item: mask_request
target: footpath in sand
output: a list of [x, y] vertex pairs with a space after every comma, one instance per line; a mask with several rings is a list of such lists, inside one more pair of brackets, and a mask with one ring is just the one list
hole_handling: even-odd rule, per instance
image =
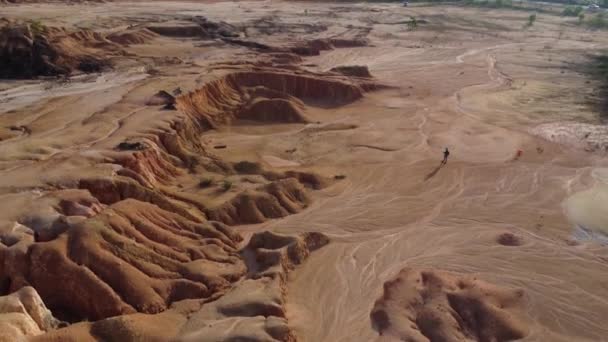
[[[584, 101], [594, 87], [574, 66], [608, 43], [606, 34], [587, 31], [548, 10], [524, 30], [528, 12], [441, 6], [402, 7], [397, 4], [341, 4], [254, 2], [196, 4], [175, 2], [144, 3], [6, 5], [0, 44], [0, 57], [11, 62], [10, 80], [0, 81], [0, 279], [0, 341], [31, 337], [39, 341], [166, 341], [470, 341], [600, 341], [608, 335], [608, 251], [600, 239], [604, 216], [585, 214], [592, 208], [606, 208], [589, 198], [603, 197], [606, 161], [599, 117]], [[440, 164], [444, 147], [452, 151], [447, 165]], [[420, 21], [416, 30], [406, 24], [413, 15]], [[36, 22], [14, 29], [24, 19]], [[31, 79], [52, 74], [61, 78]]]

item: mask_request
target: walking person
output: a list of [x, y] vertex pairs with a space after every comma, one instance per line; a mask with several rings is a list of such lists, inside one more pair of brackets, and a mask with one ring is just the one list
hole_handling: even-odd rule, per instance
[[444, 157], [442, 161], [442, 164], [447, 164], [448, 156], [449, 158], [450, 153], [447, 147], [446, 147], [443, 153]]

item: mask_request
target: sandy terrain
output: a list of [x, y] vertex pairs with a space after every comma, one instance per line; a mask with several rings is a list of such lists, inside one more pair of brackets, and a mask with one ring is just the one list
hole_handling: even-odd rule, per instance
[[[125, 2], [94, 4], [27, 4], [2, 6], [2, 16], [14, 21], [33, 19], [51, 28], [49, 39], [64, 56], [51, 62], [74, 73], [73, 77], [0, 80], [0, 291], [0, 341], [36, 336], [38, 341], [168, 341], [507, 341], [598, 341], [607, 339], [608, 293], [608, 193], [606, 128], [588, 100], [595, 84], [579, 71], [589, 56], [608, 46], [607, 33], [587, 30], [549, 11], [539, 13], [535, 25], [524, 28], [530, 11], [419, 5], [405, 8], [397, 4], [331, 4], [265, 1], [261, 2]], [[114, 66], [101, 73], [82, 74], [82, 60], [91, 55]], [[440, 164], [446, 146], [452, 151], [446, 165]], [[421, 22], [414, 30], [406, 24], [413, 15]]]

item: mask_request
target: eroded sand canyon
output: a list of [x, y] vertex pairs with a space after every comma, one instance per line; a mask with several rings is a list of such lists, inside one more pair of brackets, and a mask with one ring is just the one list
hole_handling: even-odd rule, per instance
[[[548, 6], [532, 27], [523, 27], [528, 11], [423, 5], [277, 2], [149, 3], [112, 2], [95, 4], [2, 4], [0, 47], [0, 299], [0, 340], [50, 341], [478, 341], [600, 341], [606, 337], [608, 251], [605, 246], [605, 205], [593, 201], [605, 195], [606, 152], [601, 115], [589, 101], [596, 86], [578, 67], [608, 44], [606, 32], [586, 30]], [[439, 164], [445, 146], [452, 151], [447, 165]]]

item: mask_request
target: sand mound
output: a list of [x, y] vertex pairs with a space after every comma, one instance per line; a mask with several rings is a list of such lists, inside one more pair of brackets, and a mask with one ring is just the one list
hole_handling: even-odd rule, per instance
[[225, 37], [239, 37], [241, 29], [224, 21], [216, 22], [212, 21], [203, 16], [196, 16], [192, 18], [192, 21], [200, 26], [205, 32], [205, 36], [210, 38]]
[[523, 301], [523, 291], [503, 288], [482, 281], [470, 276], [462, 276], [451, 273], [431, 270], [418, 270], [407, 268], [400, 272], [396, 278], [384, 284], [384, 295], [377, 300], [370, 316], [375, 328], [380, 334], [397, 340], [420, 341], [506, 341], [520, 339], [527, 335], [528, 329], [521, 312]]
[[131, 178], [141, 185], [149, 188], [153, 188], [158, 185], [170, 183], [175, 177], [185, 173], [183, 169], [204, 161], [205, 155], [198, 156], [194, 153], [204, 154], [204, 149], [193, 136], [199, 131], [192, 127], [190, 122], [180, 120], [172, 124], [177, 130], [156, 132], [159, 135], [150, 135], [144, 139], [140, 137], [128, 139], [118, 144], [114, 151], [106, 151], [103, 155], [122, 168], [117, 171], [118, 175]]
[[369, 41], [367, 39], [363, 38], [345, 39], [347, 38], [333, 38], [329, 39], [330, 44], [334, 46], [336, 48], [341, 48], [362, 47], [367, 46], [369, 45]]
[[204, 37], [205, 32], [200, 26], [193, 23], [171, 22], [162, 23], [149, 25], [145, 28], [154, 33], [164, 36], [173, 37]]
[[194, 299], [175, 303], [170, 310], [154, 315], [133, 314], [105, 319], [92, 323], [85, 322], [76, 324], [64, 329], [54, 331], [38, 337], [34, 341], [94, 341], [98, 340], [129, 341], [137, 340], [148, 341], [228, 341], [270, 341], [291, 342], [296, 340], [286, 318], [286, 281], [288, 272], [303, 261], [311, 252], [325, 245], [330, 241], [321, 233], [307, 233], [296, 236], [291, 236], [267, 232], [255, 233], [247, 246], [240, 251], [247, 265], [247, 272], [241, 281], [232, 283], [231, 288], [222, 293], [217, 292], [214, 297], [198, 300]]
[[[286, 312], [287, 273], [305, 260], [312, 251], [328, 243], [328, 238], [318, 232], [292, 236], [266, 232], [254, 234], [245, 248], [240, 247], [242, 237], [226, 225], [258, 223], [300, 212], [311, 203], [307, 188], [320, 189], [331, 183], [331, 179], [309, 172], [284, 170], [300, 165], [274, 166], [260, 158], [262, 164], [227, 162], [210, 152], [209, 139], [201, 139], [201, 134], [219, 125], [245, 121], [307, 123], [306, 105], [329, 108], [347, 104], [359, 99], [370, 86], [362, 80], [331, 73], [313, 73], [297, 67], [301, 57], [284, 49], [258, 56], [255, 61], [213, 64], [203, 79], [211, 80], [192, 93], [175, 95], [162, 90], [147, 99], [116, 94], [116, 101], [83, 121], [90, 123], [100, 119], [111, 131], [92, 142], [74, 146], [49, 157], [49, 166], [79, 163], [78, 171], [55, 177], [23, 196], [35, 204], [0, 222], [0, 294], [6, 294], [26, 286], [32, 286], [56, 316], [75, 324], [67, 328], [52, 331], [39, 339], [75, 341], [98, 340], [209, 340], [295, 341], [295, 337], [289, 327]], [[149, 43], [158, 33], [144, 29], [132, 29], [103, 35], [87, 30], [72, 32], [29, 24], [5, 34], [1, 51], [31, 56], [45, 67], [31, 74], [69, 74], [75, 70], [97, 71], [94, 60], [107, 60], [109, 48], [123, 54], [122, 45]], [[237, 37], [239, 28], [198, 18], [187, 23], [154, 24], [167, 34], [230, 39]], [[196, 187], [201, 177], [208, 175], [233, 181], [234, 187], [225, 191]], [[306, 43], [312, 52], [333, 48], [330, 40], [319, 40]], [[16, 123], [14, 133], [31, 136], [30, 123]], [[181, 112], [169, 114], [151, 106], [174, 106]], [[39, 49], [38, 40], [44, 41], [49, 52]], [[101, 116], [109, 110], [116, 111], [113, 115]], [[134, 92], [149, 88], [134, 86]]]
[[[255, 276], [255, 282], [245, 289], [258, 288], [267, 296], [257, 301], [239, 295], [231, 304], [215, 312], [224, 317], [237, 317], [244, 327], [233, 336], [264, 336], [265, 340], [289, 341], [293, 339], [285, 318], [283, 278], [287, 270], [300, 263], [311, 250], [325, 243], [323, 238], [311, 235], [270, 246], [260, 242], [244, 251], [237, 250], [240, 236], [221, 223], [207, 220], [213, 219], [232, 224], [258, 222], [295, 213], [307, 206], [309, 200], [303, 185], [320, 188], [326, 181], [314, 174], [295, 171], [280, 173], [266, 171], [252, 163], [233, 167], [242, 171], [259, 173], [273, 182], [240, 193], [212, 210], [193, 198], [175, 193], [164, 187], [186, 172], [183, 168], [189, 166], [194, 153], [206, 154], [197, 137], [204, 129], [188, 116], [183, 115], [151, 134], [122, 141], [112, 150], [102, 151], [102, 160], [116, 165], [113, 176], [79, 177], [64, 185], [78, 188], [46, 193], [40, 200], [47, 204], [15, 220], [23, 230], [12, 228], [11, 233], [0, 236], [0, 290], [5, 293], [30, 285], [36, 288], [45, 302], [57, 316], [72, 322], [103, 319], [97, 323], [76, 324], [68, 330], [49, 334], [47, 338], [77, 336], [122, 340], [140, 336], [145, 324], [127, 318], [105, 319], [112, 316], [140, 313], [153, 314], [170, 311], [171, 307], [186, 300], [213, 301], [235, 287], [235, 282], [263, 267], [248, 261], [246, 254], [259, 255], [256, 260], [265, 260], [263, 268], [269, 268], [271, 258], [280, 264], [280, 276], [269, 280]], [[291, 99], [290, 95], [266, 87], [251, 87], [248, 94]], [[193, 334], [206, 329], [194, 324]], [[232, 172], [232, 165], [216, 172]], [[167, 330], [166, 334], [176, 337], [177, 331]], [[302, 104], [294, 97], [294, 104]], [[273, 248], [281, 251], [270, 253]]]
[[42, 298], [56, 314], [71, 319], [97, 319], [134, 312], [155, 313], [165, 310], [172, 302], [188, 298], [204, 298], [227, 287], [245, 272], [245, 266], [235, 249], [241, 238], [229, 228], [219, 223], [199, 223], [147, 203], [129, 199], [114, 204], [92, 218], [74, 224], [52, 241], [34, 243], [21, 252], [16, 254], [16, 249], [23, 246], [15, 245], [5, 251], [6, 263], [13, 266], [2, 273], [15, 289], [28, 283], [37, 288]]
[[7, 296], [0, 297], [0, 341], [20, 341], [26, 338], [38, 335], [64, 325], [64, 323], [56, 319], [46, 307], [42, 301], [36, 290], [31, 287], [27, 286]]
[[503, 233], [498, 236], [496, 240], [499, 244], [506, 246], [519, 246], [523, 244], [523, 239], [519, 236], [506, 232], [508, 233]]
[[303, 112], [303, 108], [296, 102], [283, 99], [268, 99], [262, 98], [255, 100], [244, 110], [239, 113], [238, 118], [263, 122], [288, 122], [301, 123], [308, 122]]
[[268, 180], [275, 181], [284, 179], [293, 178], [303, 185], [316, 190], [324, 188], [331, 184], [331, 182], [328, 178], [312, 172], [296, 171], [291, 170], [283, 172], [271, 171], [264, 169], [260, 163], [247, 161], [241, 161], [234, 164], [233, 168], [238, 174], [261, 175]]
[[85, 72], [99, 72], [110, 65], [101, 50], [111, 48], [115, 51], [120, 51], [102, 36], [91, 31], [86, 30], [70, 33], [62, 29], [50, 28], [37, 24], [24, 24], [10, 23], [0, 28], [0, 78], [27, 78], [37, 76], [44, 76], [67, 75], [77, 70]]
[[321, 51], [331, 50], [335, 48], [341, 48], [362, 47], [368, 45], [368, 41], [364, 39], [317, 39], [306, 41], [296, 43], [295, 45], [288, 48], [287, 50], [293, 53], [304, 56], [314, 56], [319, 55]]
[[161, 90], [151, 97], [146, 101], [146, 105], [153, 106], [158, 106], [162, 105], [166, 108], [175, 108], [175, 97], [163, 90]]
[[237, 119], [243, 119], [282, 122], [308, 122], [304, 115], [302, 101], [332, 106], [342, 105], [361, 98], [364, 90], [356, 84], [337, 79], [332, 79], [313, 74], [307, 75], [270, 69], [266, 71], [242, 71], [229, 74], [217, 80], [206, 84], [201, 88], [188, 94], [180, 96], [176, 99], [176, 107], [180, 110], [205, 122], [206, 126], [213, 127], [223, 124], [228, 124]]
[[[111, 173], [78, 173], [65, 178], [57, 186], [65, 190], [43, 191], [44, 195], [35, 201], [44, 203], [11, 221], [16, 225], [0, 237], [0, 290], [5, 293], [32, 285], [57, 316], [69, 321], [103, 320], [97, 324], [76, 324], [71, 331], [102, 339], [108, 336], [120, 336], [119, 341], [143, 329], [130, 319], [104, 320], [114, 316], [139, 313], [154, 314], [166, 312], [179, 303], [193, 301], [213, 301], [232, 289], [247, 275], [260, 282], [249, 286], [268, 292], [267, 299], [254, 303], [239, 298], [239, 303], [216, 311], [223, 317], [237, 317], [247, 327], [270, 339], [285, 341], [293, 339], [286, 322], [283, 296], [285, 292], [284, 277], [288, 269], [302, 262], [311, 250], [327, 242], [325, 238], [312, 234], [267, 246], [267, 242], [257, 242], [245, 251], [237, 250], [241, 237], [223, 224], [257, 223], [299, 212], [310, 203], [305, 187], [320, 188], [328, 184], [327, 180], [312, 173], [295, 171], [275, 172], [246, 164], [233, 166], [210, 154], [199, 137], [213, 124], [231, 119], [283, 120], [288, 121], [303, 120], [304, 99], [318, 97], [330, 104], [342, 104], [359, 98], [363, 92], [359, 86], [339, 78], [271, 69], [232, 73], [203, 86], [202, 90], [178, 97], [175, 104], [184, 111], [135, 136], [116, 139], [104, 150], [96, 151], [88, 162], [111, 165]], [[261, 175], [262, 185], [235, 194], [227, 192], [215, 208], [188, 194], [173, 189], [177, 178], [187, 178], [196, 167], [222, 174], [232, 174], [236, 169]], [[172, 96], [161, 91], [147, 103], [157, 105], [171, 103]], [[82, 32], [69, 39], [106, 42], [93, 33]], [[266, 279], [252, 270], [274, 268], [279, 276]], [[246, 255], [257, 255], [253, 264]], [[193, 333], [204, 328], [197, 325]], [[235, 336], [248, 332], [245, 328]]]
[[141, 44], [147, 43], [154, 39], [159, 35], [149, 30], [144, 28], [145, 29], [138, 29], [122, 31], [109, 34], [106, 38], [111, 41], [118, 44], [126, 46], [130, 45]]
[[308, 256], [310, 252], [322, 247], [329, 243], [329, 239], [324, 235], [320, 233], [312, 232], [305, 233], [298, 237], [289, 236], [270, 232], [261, 232], [253, 235], [246, 249], [254, 256], [257, 263], [257, 271], [268, 276], [273, 276], [281, 273], [285, 270], [290, 270], [301, 263]]
[[338, 73], [347, 76], [363, 77], [368, 78], [372, 77], [372, 76], [369, 71], [367, 66], [340, 66], [338, 67], [333, 68], [329, 71]]
[[321, 51], [332, 50], [333, 46], [328, 39], [316, 39], [315, 40], [305, 41], [297, 43], [295, 46], [289, 48], [289, 51], [296, 54], [304, 56], [312, 56], [319, 55]]
[[327, 26], [320, 23], [288, 22], [283, 22], [281, 17], [276, 15], [267, 15], [260, 18], [251, 20], [243, 24], [245, 32], [247, 36], [264, 35], [272, 35], [284, 33], [303, 34], [309, 33], [310, 34], [323, 32], [327, 30]]
[[195, 16], [189, 21], [169, 21], [146, 26], [148, 30], [164, 36], [177, 37], [195, 37], [205, 39], [228, 38], [232, 38], [239, 37], [240, 33], [240, 29], [225, 22], [213, 22], [201, 16]]
[[[293, 178], [297, 179], [300, 183], [307, 187], [317, 190], [322, 189], [330, 185], [331, 183], [330, 179], [327, 178], [312, 172], [290, 171], [286, 171], [281, 177]], [[268, 174], [266, 178], [269, 178]]]
[[300, 63], [302, 62], [302, 57], [296, 54], [291, 53], [275, 52], [274, 53], [270, 53], [266, 54], [271, 58], [272, 63], [285, 66]]
[[250, 87], [263, 86], [272, 90], [284, 93], [298, 98], [302, 100], [312, 100], [335, 105], [342, 105], [358, 99], [362, 97], [362, 92], [360, 88], [353, 84], [338, 80], [329, 79], [312, 75], [306, 75], [283, 72], [260, 72], [253, 71], [249, 72], [241, 72], [228, 75], [229, 80], [239, 86]]
[[309, 199], [302, 185], [294, 178], [289, 178], [270, 183], [254, 190], [247, 190], [237, 195], [231, 200], [218, 207], [210, 209], [206, 212], [210, 219], [231, 225], [259, 223], [264, 222], [268, 219], [284, 217], [291, 214], [299, 212], [309, 204]]
[[323, 246], [329, 242], [328, 238], [319, 233], [308, 233], [297, 236], [292, 236], [266, 232], [261, 232], [253, 235], [248, 245], [243, 249], [242, 253], [248, 261], [248, 277], [218, 300], [203, 306], [201, 310], [194, 314], [182, 330], [186, 333], [178, 340], [183, 341], [296, 341], [295, 337], [287, 325], [285, 310], [286, 284], [287, 274], [294, 267], [304, 261], [310, 252]]
[[185, 203], [173, 200], [168, 196], [156, 189], [151, 189], [142, 185], [135, 181], [126, 177], [115, 177], [111, 178], [91, 178], [81, 179], [79, 183], [79, 188], [89, 190], [102, 204], [114, 204], [126, 199], [135, 199], [144, 202], [151, 203], [165, 210], [173, 212], [191, 220], [199, 222], [205, 219], [195, 210], [189, 210]]
[[368, 45], [370, 43], [365, 39], [361, 39], [357, 38], [353, 39], [347, 39], [327, 38], [307, 40], [301, 40], [278, 46], [274, 45], [270, 45], [249, 39], [222, 38], [223, 41], [230, 44], [241, 46], [256, 50], [259, 52], [274, 53], [287, 53], [302, 56], [318, 56], [323, 51], [332, 50], [336, 48], [344, 48], [363, 47]]

